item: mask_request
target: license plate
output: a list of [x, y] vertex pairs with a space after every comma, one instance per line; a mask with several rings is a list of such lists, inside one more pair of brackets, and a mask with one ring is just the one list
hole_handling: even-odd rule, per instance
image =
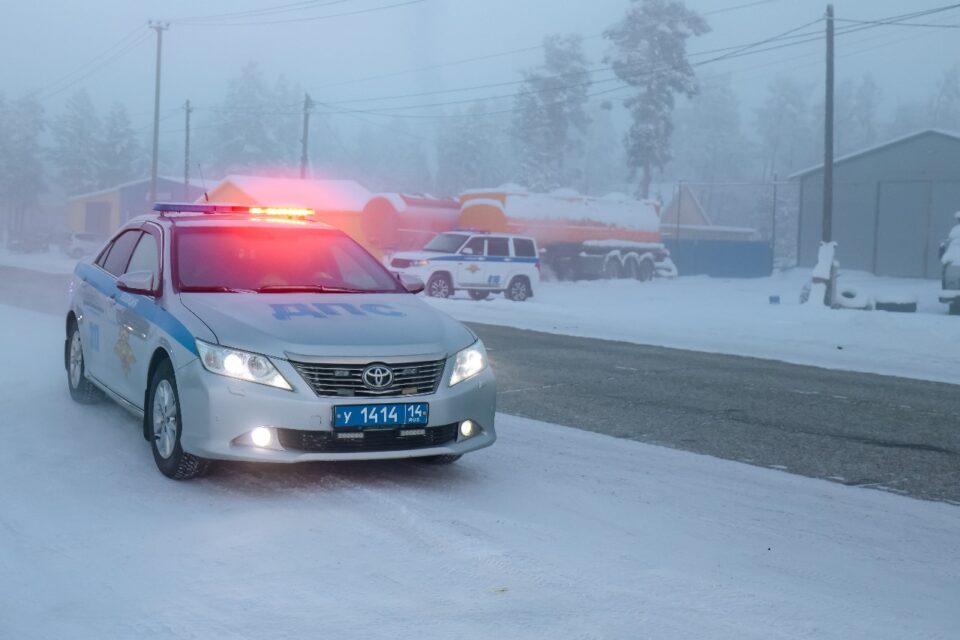
[[427, 425], [429, 416], [429, 403], [406, 403], [398, 404], [334, 406], [334, 427], [380, 427], [414, 425]]

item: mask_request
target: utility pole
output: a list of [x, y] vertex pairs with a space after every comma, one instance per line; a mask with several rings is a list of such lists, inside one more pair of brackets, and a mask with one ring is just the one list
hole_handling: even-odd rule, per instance
[[185, 103], [185, 153], [184, 176], [184, 194], [183, 199], [185, 203], [190, 200], [190, 136], [191, 132], [190, 127], [190, 122], [192, 109], [189, 98]]
[[301, 141], [302, 145], [301, 155], [300, 178], [307, 179], [309, 160], [309, 121], [312, 108], [314, 104], [309, 95], [305, 93], [303, 108], [303, 128]]
[[155, 88], [154, 113], [153, 142], [151, 172], [151, 183], [149, 200], [151, 205], [156, 201], [157, 195], [159, 128], [160, 91], [161, 83], [161, 67], [162, 33], [169, 28], [169, 23], [151, 20], [148, 27], [155, 31], [157, 36], [156, 43]]
[[775, 256], [776, 252], [777, 230], [778, 191], [778, 176], [776, 171], [773, 175], [772, 194], [771, 229], [771, 274], [772, 276], [776, 266]]
[[822, 240], [826, 242], [832, 242], [833, 190], [834, 137], [834, 9], [832, 4], [827, 6], [826, 13], [826, 71], [824, 145], [823, 203]]

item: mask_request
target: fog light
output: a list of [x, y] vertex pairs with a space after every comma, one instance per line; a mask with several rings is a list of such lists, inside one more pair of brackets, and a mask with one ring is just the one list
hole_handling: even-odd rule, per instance
[[476, 432], [476, 425], [470, 420], [466, 420], [461, 423], [459, 428], [460, 434], [463, 438], [468, 438], [473, 436]]
[[264, 448], [270, 446], [272, 439], [272, 435], [271, 430], [265, 427], [258, 427], [251, 431], [250, 436], [252, 442], [256, 446]]

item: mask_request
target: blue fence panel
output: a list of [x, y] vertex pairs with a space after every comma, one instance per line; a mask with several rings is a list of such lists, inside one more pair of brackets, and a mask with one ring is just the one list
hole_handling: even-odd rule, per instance
[[771, 243], [763, 241], [681, 240], [665, 240], [664, 244], [669, 251], [680, 275], [707, 275], [717, 277], [731, 277], [738, 278], [765, 277], [771, 275], [773, 259]]

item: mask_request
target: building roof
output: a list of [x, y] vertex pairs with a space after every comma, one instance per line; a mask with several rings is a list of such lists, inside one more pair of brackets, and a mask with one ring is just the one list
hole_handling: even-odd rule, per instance
[[[952, 132], [936, 129], [925, 129], [890, 140], [859, 151], [848, 154], [834, 159], [834, 166], [846, 162], [901, 144], [911, 141], [918, 138], [933, 135], [947, 138], [960, 143], [960, 133]], [[824, 163], [819, 164], [794, 173], [789, 176], [790, 180], [823, 170]]]
[[[151, 178], [147, 177], [129, 181], [106, 188], [90, 192], [75, 195], [68, 197], [68, 201], [88, 198], [112, 193], [129, 187], [151, 182]], [[175, 183], [179, 185], [183, 185], [184, 181], [180, 178], [165, 176], [158, 176], [158, 181], [166, 181]], [[199, 185], [191, 183], [191, 188], [201, 189]]]
[[229, 175], [209, 190], [210, 195], [229, 184], [245, 194], [253, 200], [264, 205], [303, 207], [311, 208], [318, 211], [362, 211], [372, 194], [364, 187], [354, 180], [321, 180], [238, 175]]

